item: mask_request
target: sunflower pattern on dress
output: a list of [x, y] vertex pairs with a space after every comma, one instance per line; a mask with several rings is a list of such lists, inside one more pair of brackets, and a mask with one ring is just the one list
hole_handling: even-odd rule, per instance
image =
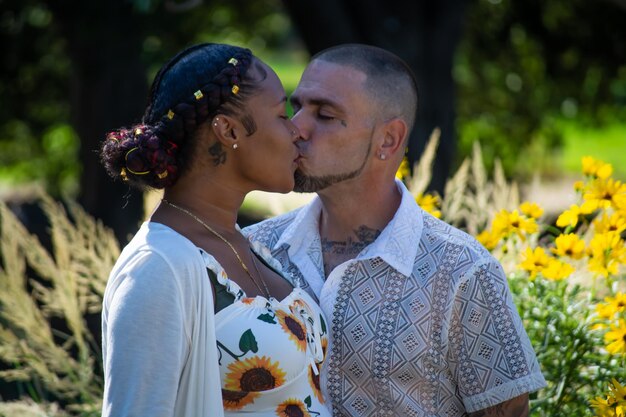
[[[238, 285], [229, 279], [225, 272], [213, 257], [204, 253], [205, 263], [216, 275], [219, 283], [234, 296], [234, 302], [216, 313], [215, 321], [223, 404], [226, 417], [245, 413], [249, 417], [271, 416], [284, 417], [330, 417], [331, 413], [326, 407], [320, 387], [319, 376], [328, 340], [326, 325], [321, 309], [307, 292], [296, 286], [284, 300], [268, 299], [261, 296], [247, 297]], [[254, 250], [271, 267], [276, 266], [275, 261], [266, 253]]]

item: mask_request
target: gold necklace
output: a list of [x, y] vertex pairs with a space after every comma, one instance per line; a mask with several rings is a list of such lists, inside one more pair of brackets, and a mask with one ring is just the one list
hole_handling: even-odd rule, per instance
[[256, 271], [263, 286], [263, 289], [254, 278], [245, 264], [242, 260], [239, 254], [232, 244], [223, 236], [207, 224], [195, 214], [182, 207], [179, 206], [165, 199], [162, 199], [163, 202], [172, 207], [190, 216], [222, 241], [232, 250], [243, 269], [257, 287], [261, 293], [265, 293], [266, 298], [270, 299], [270, 292], [268, 287], [262, 277], [259, 270], [254, 261], [255, 254], [252, 252], [252, 261]]

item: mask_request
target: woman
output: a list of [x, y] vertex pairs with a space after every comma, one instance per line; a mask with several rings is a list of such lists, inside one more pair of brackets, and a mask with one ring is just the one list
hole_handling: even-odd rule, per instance
[[221, 44], [201, 44], [179, 53], [160, 70], [152, 85], [149, 104], [140, 125], [110, 133], [102, 148], [102, 160], [109, 174], [139, 188], [164, 188], [164, 197], [153, 214], [124, 249], [110, 276], [103, 303], [104, 416], [179, 416], [210, 417], [243, 413], [250, 416], [328, 416], [320, 390], [318, 374], [327, 341], [326, 328], [319, 306], [296, 284], [280, 273], [280, 264], [242, 236], [236, 224], [237, 212], [246, 194], [254, 189], [287, 193], [294, 185], [293, 175], [298, 155], [295, 140], [300, 135], [285, 113], [286, 94], [275, 72], [245, 49]]

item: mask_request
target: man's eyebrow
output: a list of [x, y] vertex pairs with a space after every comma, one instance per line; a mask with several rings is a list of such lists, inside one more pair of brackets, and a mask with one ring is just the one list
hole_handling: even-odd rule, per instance
[[[319, 107], [325, 106], [330, 107], [339, 111], [344, 111], [344, 108], [336, 102], [328, 99], [322, 98], [309, 98], [303, 101], [307, 104]], [[289, 98], [292, 105], [297, 104], [302, 104], [302, 100], [298, 97], [293, 95]]]

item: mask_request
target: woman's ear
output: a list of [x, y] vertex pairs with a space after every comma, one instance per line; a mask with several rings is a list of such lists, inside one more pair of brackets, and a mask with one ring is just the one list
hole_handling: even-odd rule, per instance
[[243, 128], [241, 124], [238, 120], [230, 116], [219, 114], [211, 120], [211, 129], [219, 142], [224, 146], [228, 148], [236, 149], [239, 145], [238, 139], [240, 136], [241, 129]]
[[393, 118], [385, 123], [383, 132], [382, 143], [380, 144], [379, 155], [385, 155], [384, 159], [389, 159], [398, 152], [402, 152], [404, 155], [404, 144], [409, 131], [405, 121], [399, 118]]

